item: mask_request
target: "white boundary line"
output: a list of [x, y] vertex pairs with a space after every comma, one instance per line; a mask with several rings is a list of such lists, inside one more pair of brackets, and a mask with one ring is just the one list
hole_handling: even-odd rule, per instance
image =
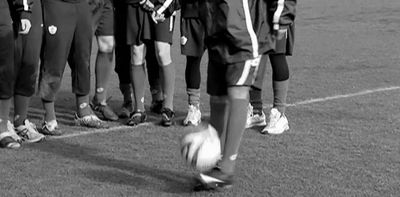
[[[359, 96], [376, 93], [379, 92], [391, 91], [400, 89], [400, 86], [392, 86], [390, 87], [378, 88], [374, 89], [366, 90], [354, 93], [339, 95], [332, 96], [320, 98], [310, 99], [293, 103], [286, 106], [290, 107], [295, 107], [301, 105], [305, 105], [333, 100], [334, 100]], [[94, 134], [107, 133], [113, 131], [118, 131], [128, 129], [133, 129], [145, 126], [153, 125], [153, 123], [149, 122], [133, 127], [127, 126], [120, 126], [104, 129], [95, 129], [87, 131], [70, 134], [68, 134], [60, 136], [49, 137], [49, 139], [60, 139], [69, 138], [88, 135]]]

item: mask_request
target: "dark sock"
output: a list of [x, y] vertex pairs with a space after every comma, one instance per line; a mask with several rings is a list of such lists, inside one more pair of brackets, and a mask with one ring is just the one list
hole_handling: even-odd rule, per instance
[[273, 88], [274, 96], [273, 107], [276, 108], [283, 114], [285, 113], [286, 105], [286, 101], [289, 83], [289, 80], [286, 80], [282, 81], [273, 81]]
[[201, 77], [200, 69], [201, 57], [187, 56], [187, 59], [185, 73], [185, 79], [187, 87], [187, 89], [200, 89]]
[[130, 83], [126, 84], [122, 84], [122, 83], [119, 85], [120, 89], [120, 90], [123, 96], [123, 99], [124, 103], [132, 103], [132, 88]]
[[134, 101], [135, 102], [134, 109], [136, 111], [140, 111], [144, 112], [145, 111], [144, 104], [145, 84], [146, 74], [144, 64], [140, 65], [131, 65], [131, 71], [130, 69], [131, 74], [131, 78], [133, 91]]
[[221, 144], [221, 150], [223, 150], [226, 136], [226, 132], [228, 117], [229, 104], [227, 98], [228, 97], [219, 97], [211, 96], [210, 101], [210, 118], [209, 122], [217, 131], [220, 138]]
[[0, 133], [8, 131], [7, 127], [7, 123], [9, 119], [10, 110], [11, 104], [11, 98], [9, 99], [0, 99]]
[[189, 105], [193, 105], [197, 107], [201, 106], [200, 105], [200, 89], [194, 89], [188, 88], [187, 91], [188, 97], [188, 101]]
[[243, 133], [244, 133], [246, 121], [248, 101], [247, 99], [230, 99], [229, 115], [226, 133], [225, 146], [222, 159], [219, 165], [221, 169], [224, 173], [231, 174], [235, 173], [234, 172], [236, 159], [237, 157]]
[[44, 118], [46, 122], [49, 122], [53, 120], [56, 120], [55, 110], [54, 103], [53, 101], [47, 101], [42, 99], [43, 106], [45, 110], [45, 118]]
[[146, 60], [146, 64], [148, 76], [149, 86], [150, 84], [150, 89], [152, 97], [152, 101], [162, 101], [164, 98], [161, 86], [160, 73], [160, 67], [158, 63], [154, 46], [154, 43], [148, 43], [147, 45], [146, 43], [147, 49]]
[[76, 95], [76, 103], [78, 115], [80, 117], [82, 117], [93, 114], [89, 106], [89, 95]]
[[255, 88], [251, 88], [249, 94], [250, 92], [250, 102], [253, 107], [253, 114], [257, 114], [261, 115], [263, 110], [262, 95], [262, 91], [259, 89]]
[[20, 95], [15, 95], [14, 98], [14, 126], [17, 127], [24, 124], [24, 120], [27, 119], [27, 114], [29, 105], [30, 97], [28, 97]]
[[97, 55], [95, 70], [96, 80], [96, 88], [95, 97], [97, 102], [102, 104], [106, 104], [107, 95], [106, 93], [107, 87], [109, 80], [113, 67], [112, 68], [113, 53], [107, 53], [101, 52], [99, 51]]
[[162, 88], [164, 96], [163, 108], [164, 107], [173, 110], [173, 99], [174, 95], [175, 79], [175, 69], [173, 64], [171, 63], [172, 64], [162, 66]]

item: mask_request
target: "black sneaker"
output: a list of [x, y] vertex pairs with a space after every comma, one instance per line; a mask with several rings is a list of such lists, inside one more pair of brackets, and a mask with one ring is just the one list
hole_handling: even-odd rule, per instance
[[222, 172], [220, 168], [216, 167], [215, 167], [209, 171], [204, 173], [200, 173], [198, 179], [197, 178], [197, 183], [193, 189], [193, 191], [210, 191], [214, 190], [218, 191], [218, 190], [231, 188], [233, 184], [233, 175], [229, 175]]
[[167, 127], [171, 126], [173, 123], [173, 119], [175, 114], [171, 109], [167, 108], [163, 108], [161, 111], [162, 121], [161, 120], [161, 125]]
[[161, 114], [162, 112], [162, 110], [163, 100], [157, 100], [159, 101], [155, 100], [157, 101], [152, 101], [151, 105], [150, 106], [150, 110], [152, 113]]
[[139, 124], [144, 123], [147, 119], [147, 117], [146, 112], [142, 112], [138, 111], [140, 112], [133, 112], [130, 116], [129, 120], [127, 121], [127, 125], [131, 126], [135, 126]]
[[91, 106], [93, 110], [98, 112], [103, 116], [104, 120], [114, 121], [118, 120], [118, 116], [115, 113], [111, 108], [111, 107], [106, 104], [105, 105], [97, 102], [93, 99], [89, 106]]

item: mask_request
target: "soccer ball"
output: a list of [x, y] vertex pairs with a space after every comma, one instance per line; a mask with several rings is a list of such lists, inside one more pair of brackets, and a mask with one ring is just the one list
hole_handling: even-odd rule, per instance
[[186, 162], [198, 170], [203, 172], [215, 167], [218, 161], [221, 157], [221, 146], [217, 131], [216, 132], [215, 128], [208, 124], [206, 127], [202, 126], [197, 127], [197, 131], [187, 134], [182, 138], [181, 143], [181, 153]]

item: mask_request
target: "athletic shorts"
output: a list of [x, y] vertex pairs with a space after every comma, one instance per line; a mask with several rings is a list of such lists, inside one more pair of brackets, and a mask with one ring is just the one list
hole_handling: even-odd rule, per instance
[[227, 64], [223, 64], [211, 60], [209, 61], [207, 77], [207, 93], [212, 96], [223, 96], [227, 95], [227, 88], [234, 86], [252, 86], [261, 69], [259, 69], [261, 59], [266, 58], [262, 56], [261, 57], [241, 62]]
[[181, 32], [181, 52], [183, 55], [190, 56], [201, 57], [203, 54], [205, 50], [205, 31], [201, 21], [197, 18], [182, 18], [181, 20], [181, 24], [180, 28]]
[[14, 35], [13, 30], [12, 21], [8, 7], [6, 8], [0, 8], [0, 67], [0, 99], [8, 99], [12, 97], [14, 92], [13, 93], [14, 87]]
[[275, 49], [275, 53], [273, 54], [284, 54], [288, 56], [290, 56], [293, 54], [294, 40], [295, 28], [295, 24], [293, 23], [294, 24], [283, 26], [281, 26], [277, 36]]
[[93, 31], [94, 32], [96, 36], [107, 36], [114, 35], [114, 13], [113, 6], [111, 0], [104, 0], [104, 3], [97, 5], [91, 4], [89, 3], [92, 9], [92, 13]]
[[174, 14], [167, 18], [162, 22], [160, 22], [156, 24], [152, 21], [151, 16], [149, 13], [148, 15], [147, 15], [150, 26], [150, 34], [144, 34], [144, 39], [148, 40], [164, 42], [167, 43], [172, 44], [173, 35], [175, 19], [176, 16]]

